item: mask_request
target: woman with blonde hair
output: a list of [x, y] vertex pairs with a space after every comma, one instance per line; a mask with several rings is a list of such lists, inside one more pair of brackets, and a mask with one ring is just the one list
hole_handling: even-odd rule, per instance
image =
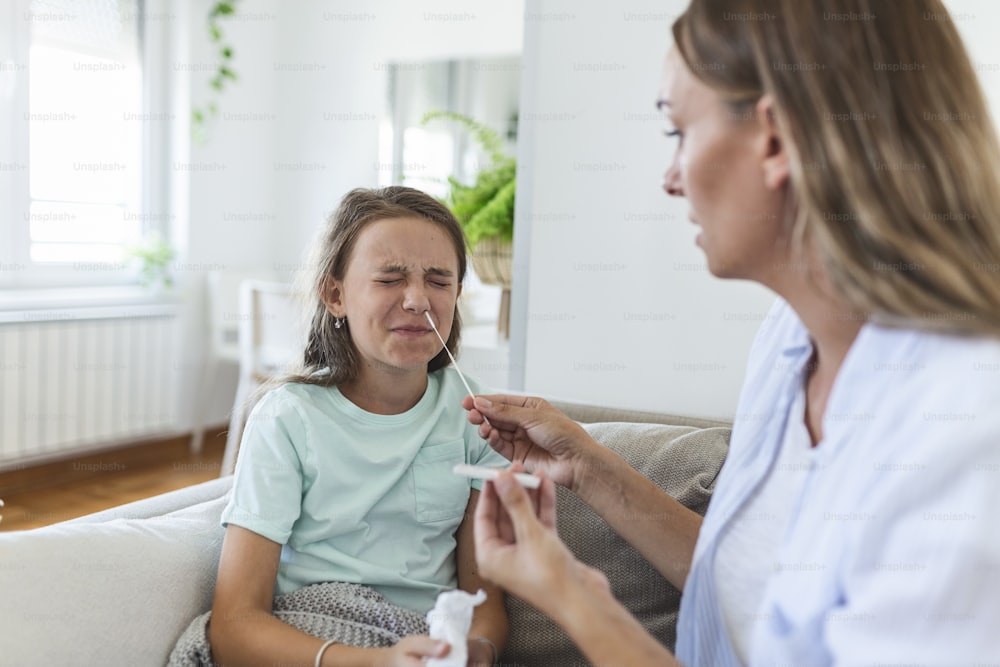
[[[499, 395], [465, 399], [470, 419], [500, 454], [548, 478], [532, 497], [505, 474], [485, 486], [477, 512], [477, 558], [484, 575], [554, 617], [595, 665], [737, 665], [970, 664], [1000, 657], [997, 608], [1000, 597], [1000, 488], [995, 474], [1000, 456], [1000, 295], [1000, 148], [987, 105], [957, 30], [938, 0], [884, 3], [861, 0], [695, 0], [675, 24], [658, 104], [676, 129], [677, 149], [663, 183], [667, 194], [686, 197], [710, 271], [718, 277], [755, 280], [779, 296], [752, 349], [727, 459], [704, 520], [671, 499], [541, 399]], [[555, 534], [554, 482], [568, 487], [586, 501], [682, 592], [676, 660], [615, 602], [602, 575], [576, 561]]]

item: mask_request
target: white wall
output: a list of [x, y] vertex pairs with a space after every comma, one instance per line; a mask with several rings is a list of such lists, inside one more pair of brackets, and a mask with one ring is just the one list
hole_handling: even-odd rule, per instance
[[[662, 59], [671, 42], [670, 25], [687, 4], [681, 0], [629, 0], [623, 3], [573, 3], [566, 0], [527, 0], [515, 244], [515, 276], [511, 342], [512, 385], [532, 392], [621, 406], [726, 418], [734, 413], [749, 347], [760, 320], [774, 299], [767, 290], [747, 283], [719, 281], [708, 274], [683, 200], [669, 198], [660, 190], [661, 176], [670, 162], [673, 145], [660, 133], [666, 125], [654, 108]], [[958, 26], [970, 41], [974, 59], [988, 69], [1000, 61], [1000, 45], [994, 30], [1000, 23], [1000, 5], [980, 0], [973, 2], [949, 2]], [[982, 72], [996, 105], [999, 88], [997, 74]]]
[[655, 108], [662, 59], [670, 43], [669, 26], [686, 4], [678, 0], [634, 0], [618, 5], [577, 5], [549, 0], [528, 1], [521, 119], [516, 246], [516, 263], [528, 267], [528, 282], [514, 282], [512, 369], [517, 373], [519, 346], [523, 344], [524, 390], [613, 405], [725, 418], [734, 411], [747, 349], [761, 317], [773, 299], [762, 289], [746, 283], [723, 283], [709, 276], [683, 201], [669, 199], [660, 188], [661, 176], [671, 158], [672, 144], [661, 134], [665, 124]]
[[[216, 378], [204, 378], [203, 372], [208, 356], [208, 310], [205, 275], [212, 270], [228, 271], [267, 268], [272, 264], [275, 241], [279, 235], [275, 181], [272, 163], [275, 154], [277, 113], [276, 84], [272, 66], [277, 46], [275, 1], [271, 0], [242, 0], [238, 15], [222, 21], [226, 42], [234, 46], [238, 82], [228, 87], [218, 99], [219, 114], [207, 124], [209, 138], [203, 143], [191, 142], [190, 116], [192, 103], [202, 106], [212, 98], [208, 82], [217, 62], [216, 47], [208, 42], [206, 19], [210, 1], [195, 0], [162, 7], [179, 23], [168, 73], [175, 78], [175, 154], [171, 156], [170, 167], [175, 189], [176, 220], [171, 233], [181, 253], [172, 267], [181, 295], [182, 353], [176, 364], [180, 390], [180, 416], [182, 424], [190, 423], [196, 407], [203, 409], [206, 422], [213, 425], [225, 422], [235, 394], [237, 371], [235, 364], [222, 364]], [[217, 307], [235, 312], [235, 302]]]

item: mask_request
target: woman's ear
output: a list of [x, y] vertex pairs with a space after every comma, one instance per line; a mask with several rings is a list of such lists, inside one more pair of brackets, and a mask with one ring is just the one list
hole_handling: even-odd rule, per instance
[[777, 125], [774, 101], [770, 95], [763, 95], [755, 106], [755, 118], [760, 127], [763, 144], [762, 163], [765, 184], [769, 189], [777, 190], [787, 185], [790, 174], [788, 143], [782, 136]]
[[321, 299], [329, 313], [335, 317], [343, 317], [345, 309], [342, 296], [343, 295], [341, 282], [331, 277], [326, 279], [321, 289]]

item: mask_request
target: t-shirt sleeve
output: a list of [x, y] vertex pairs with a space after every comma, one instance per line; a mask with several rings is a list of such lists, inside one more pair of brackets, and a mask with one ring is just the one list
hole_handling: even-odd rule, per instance
[[[478, 427], [472, 426], [466, 429], [468, 459], [467, 463], [480, 466], [507, 468], [511, 462], [497, 452], [484, 440], [478, 434]], [[470, 485], [477, 490], [482, 490], [483, 479], [472, 479]]]
[[[467, 423], [465, 433], [467, 457], [466, 462], [472, 465], [507, 468], [511, 462], [491, 448], [488, 443], [478, 435], [478, 426]], [[474, 392], [477, 395], [495, 393], [491, 387], [486, 386], [474, 379], [468, 378]], [[477, 490], [482, 490], [483, 479], [470, 479], [470, 486]], [[461, 395], [465, 396], [464, 388]]]
[[223, 526], [237, 525], [280, 544], [287, 543], [294, 524], [300, 515], [303, 484], [302, 463], [296, 445], [306, 442], [302, 419], [289, 398], [279, 388], [265, 396], [253, 411], [246, 426], [238, 456], [230, 500], [221, 517]]

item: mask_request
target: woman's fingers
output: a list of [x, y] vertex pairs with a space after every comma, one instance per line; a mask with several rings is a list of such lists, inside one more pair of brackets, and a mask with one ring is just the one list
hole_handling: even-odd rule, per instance
[[502, 395], [493, 395], [491, 396], [476, 396], [474, 402], [475, 409], [496, 427], [511, 430], [527, 423], [531, 416], [538, 412], [532, 407], [524, 407], [528, 397], [514, 397]]
[[543, 480], [538, 491], [538, 515], [541, 522], [545, 527], [554, 531], [556, 528], [556, 487], [553, 481], [542, 475]]
[[529, 539], [534, 532], [538, 521], [533, 503], [526, 490], [516, 481], [510, 472], [502, 472], [492, 483], [502, 506], [509, 516], [512, 523], [516, 541], [521, 542]]
[[487, 481], [483, 484], [477, 504], [474, 516], [474, 536], [477, 553], [482, 553], [483, 547], [498, 537], [498, 518], [501, 506], [493, 484]]

